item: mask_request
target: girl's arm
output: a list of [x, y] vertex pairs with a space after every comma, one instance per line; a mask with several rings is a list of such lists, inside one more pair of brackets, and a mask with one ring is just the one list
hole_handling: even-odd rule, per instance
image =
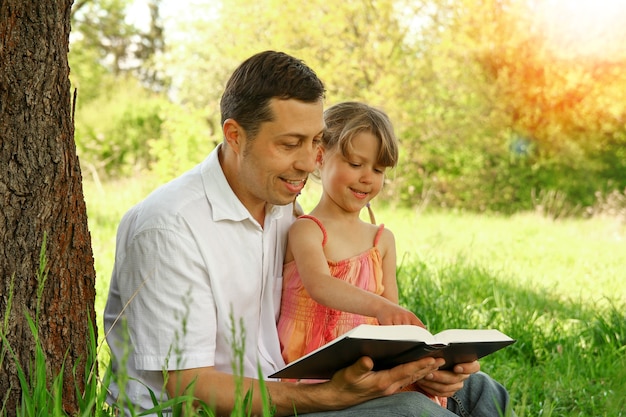
[[395, 238], [391, 230], [384, 228], [378, 244], [378, 247], [382, 257], [383, 281], [384, 290], [382, 296], [397, 304], [399, 301], [397, 281], [396, 270], [397, 266], [396, 247]]
[[[415, 315], [397, 304], [397, 285], [393, 286], [392, 292], [395, 292], [395, 300], [369, 292], [344, 281], [335, 278], [330, 275], [327, 260], [322, 247], [323, 233], [313, 221], [295, 221], [289, 232], [289, 249], [293, 255], [304, 286], [311, 297], [319, 303], [334, 309], [377, 318], [380, 324], [408, 324], [423, 325]], [[395, 282], [395, 266], [392, 273]], [[393, 256], [395, 263], [395, 250]]]
[[[379, 241], [378, 246], [382, 259], [383, 276], [382, 281], [384, 288], [382, 296], [398, 306], [399, 300], [397, 278], [396, 272], [397, 268], [397, 262], [395, 238], [391, 230], [384, 228]], [[380, 312], [378, 319], [381, 324], [398, 324], [393, 321], [398, 320], [393, 316], [393, 312], [385, 310]], [[409, 324], [414, 324], [425, 327], [421, 320], [413, 314], [412, 320]]]

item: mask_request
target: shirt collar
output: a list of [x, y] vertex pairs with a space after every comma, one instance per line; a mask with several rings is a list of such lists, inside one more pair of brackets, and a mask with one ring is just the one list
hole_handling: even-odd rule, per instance
[[[242, 221], [246, 219], [254, 220], [248, 210], [241, 202], [230, 187], [219, 162], [219, 151], [223, 145], [219, 144], [208, 156], [203, 162], [201, 168], [201, 172], [204, 190], [208, 201], [212, 207], [213, 219], [215, 221], [227, 220], [236, 221]], [[266, 216], [272, 220], [282, 217], [283, 213], [282, 206], [272, 206], [267, 211]]]

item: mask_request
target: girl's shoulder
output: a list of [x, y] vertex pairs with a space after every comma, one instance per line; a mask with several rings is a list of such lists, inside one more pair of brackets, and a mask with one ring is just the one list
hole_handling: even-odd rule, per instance
[[373, 224], [368, 225], [372, 228], [372, 230], [375, 234], [373, 245], [378, 246], [381, 241], [382, 240], [386, 240], [390, 238], [390, 234], [392, 238], [393, 236], [390, 230], [385, 228], [384, 223], [383, 225], [382, 223], [377, 225]]
[[291, 227], [290, 232], [290, 238], [292, 238], [297, 234], [303, 234], [310, 235], [315, 230], [319, 230], [323, 236], [322, 241], [322, 245], [325, 245], [327, 240], [327, 233], [326, 229], [321, 221], [317, 217], [309, 215], [300, 215], [295, 221]]
[[391, 247], [395, 247], [395, 237], [393, 233], [390, 229], [386, 228], [384, 224], [380, 224], [376, 225], [371, 224], [369, 225], [372, 229], [372, 231], [375, 235], [373, 243], [375, 247], [386, 250], [386, 249]]

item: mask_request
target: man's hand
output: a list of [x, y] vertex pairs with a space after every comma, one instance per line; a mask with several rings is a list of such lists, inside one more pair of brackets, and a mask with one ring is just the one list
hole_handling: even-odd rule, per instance
[[432, 395], [443, 397], [450, 397], [462, 388], [465, 380], [469, 378], [471, 374], [478, 372], [480, 369], [480, 365], [478, 361], [455, 365], [452, 371], [448, 371], [438, 370], [433, 372], [424, 378], [416, 382], [424, 391]]
[[433, 374], [444, 363], [444, 359], [427, 358], [397, 366], [389, 370], [373, 371], [373, 361], [368, 357], [363, 357], [353, 365], [337, 372], [329, 383], [331, 391], [337, 394], [338, 405], [349, 403], [355, 404], [372, 399], [393, 394], [404, 387]]

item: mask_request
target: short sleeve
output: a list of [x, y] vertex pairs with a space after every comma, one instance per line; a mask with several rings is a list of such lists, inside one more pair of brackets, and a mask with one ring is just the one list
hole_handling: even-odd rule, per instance
[[125, 314], [133, 349], [131, 356], [137, 369], [146, 370], [181, 369], [214, 365], [216, 338], [216, 313], [209, 279], [198, 248], [191, 236], [184, 233], [184, 225], [176, 230], [156, 227], [141, 231], [130, 241], [118, 272], [118, 282], [122, 302], [126, 304]]

